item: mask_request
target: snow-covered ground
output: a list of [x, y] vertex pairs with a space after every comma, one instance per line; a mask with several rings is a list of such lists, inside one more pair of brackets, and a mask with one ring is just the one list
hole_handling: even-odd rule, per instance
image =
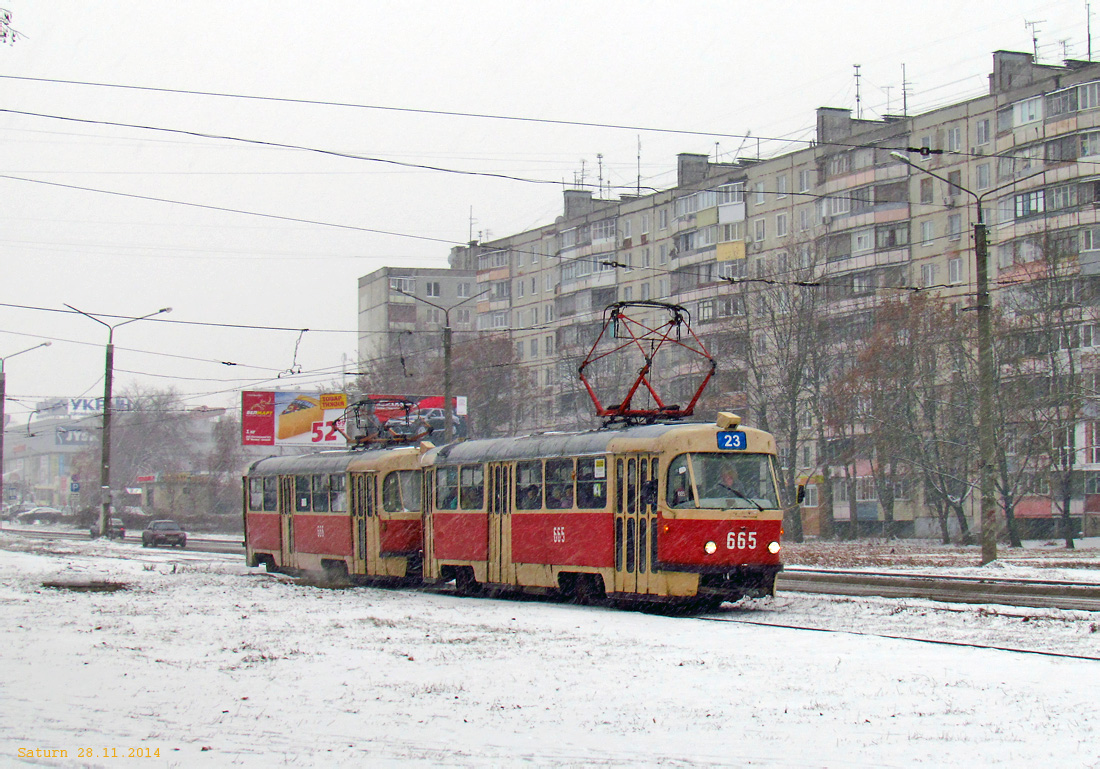
[[[1100, 767], [1100, 661], [888, 638], [902, 636], [1100, 658], [1100, 613], [960, 606], [924, 602], [782, 594], [774, 601], [737, 605], [701, 618], [665, 616], [546, 602], [469, 599], [433, 593], [364, 588], [331, 591], [245, 568], [239, 557], [142, 548], [134, 543], [38, 541], [0, 532], [0, 765], [136, 766], [637, 766], [884, 767], [976, 765]], [[123, 581], [129, 589], [98, 593], [43, 587], [43, 583], [93, 580]], [[34, 757], [63, 749], [66, 758]], [[827, 632], [781, 627], [818, 626]]]

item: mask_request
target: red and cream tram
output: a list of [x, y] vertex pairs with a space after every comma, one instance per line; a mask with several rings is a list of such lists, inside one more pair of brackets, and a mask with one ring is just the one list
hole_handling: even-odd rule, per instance
[[359, 578], [402, 578], [436, 583], [454, 580], [460, 593], [473, 593], [483, 588], [560, 591], [585, 603], [605, 596], [622, 601], [667, 601], [706, 604], [772, 594], [778, 571], [782, 518], [774, 467], [775, 443], [771, 434], [740, 426], [736, 415], [721, 412], [714, 423], [668, 423], [462, 442], [435, 448], [432, 444], [265, 459], [253, 465], [246, 481], [246, 534], [248, 563], [288, 572], [325, 570]]
[[246, 479], [244, 507], [246, 554], [250, 566], [266, 565], [269, 570], [293, 573], [312, 571], [354, 578], [393, 578], [419, 582], [422, 575], [421, 448], [412, 445], [386, 449], [321, 452], [316, 454], [267, 458], [253, 464]]
[[740, 429], [737, 416], [721, 412], [716, 423], [653, 424], [579, 433], [557, 433], [456, 443], [426, 451], [421, 462], [425, 470], [425, 576], [428, 581], [455, 581], [460, 592], [474, 592], [482, 586], [560, 590], [582, 601], [603, 596], [626, 600], [718, 602], [774, 593], [775, 576], [782, 568], [779, 557], [782, 520], [774, 467], [775, 444], [772, 435], [753, 429]]

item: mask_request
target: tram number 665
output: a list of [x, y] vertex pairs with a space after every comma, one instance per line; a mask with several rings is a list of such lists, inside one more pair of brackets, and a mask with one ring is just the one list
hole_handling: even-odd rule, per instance
[[757, 543], [756, 531], [747, 531], [731, 532], [727, 533], [727, 549], [733, 550], [756, 549]]

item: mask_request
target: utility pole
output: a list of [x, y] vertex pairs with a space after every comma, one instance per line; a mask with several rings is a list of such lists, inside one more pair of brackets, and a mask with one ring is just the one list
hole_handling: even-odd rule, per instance
[[100, 536], [105, 536], [110, 515], [111, 496], [110, 471], [110, 445], [112, 412], [113, 360], [114, 356], [113, 335], [115, 328], [137, 321], [170, 312], [172, 308], [168, 307], [143, 316], [130, 318], [115, 324], [109, 324], [90, 314], [66, 304], [66, 307], [108, 328], [109, 334], [106, 349], [104, 381], [104, 394], [102, 420], [101, 449], [101, 475], [100, 479], [101, 507], [98, 530]]
[[444, 443], [450, 443], [453, 439], [452, 366], [452, 330], [450, 322], [450, 311], [487, 293], [489, 288], [448, 307], [444, 307], [400, 289], [395, 289], [398, 293], [442, 311], [444, 315], [443, 337], [444, 359]]
[[4, 362], [9, 358], [43, 347], [51, 346], [50, 340], [9, 355], [0, 357], [0, 518], [2, 518], [3, 500], [3, 470], [5, 415], [6, 383], [4, 368]]
[[[976, 206], [976, 220], [973, 231], [975, 240], [977, 336], [979, 377], [978, 386], [979, 411], [978, 415], [979, 469], [981, 543], [982, 547], [981, 564], [987, 564], [997, 559], [996, 501], [994, 483], [994, 469], [996, 449], [993, 425], [993, 396], [995, 377], [992, 344], [992, 332], [988, 258], [988, 234], [984, 219], [982, 204], [986, 196], [1046, 172], [1041, 170], [978, 194], [953, 182], [929, 169], [915, 165], [901, 152], [890, 152], [891, 156], [918, 172], [927, 174], [946, 183], [951, 188], [959, 189], [972, 197]], [[920, 152], [917, 148], [907, 148], [911, 151]]]

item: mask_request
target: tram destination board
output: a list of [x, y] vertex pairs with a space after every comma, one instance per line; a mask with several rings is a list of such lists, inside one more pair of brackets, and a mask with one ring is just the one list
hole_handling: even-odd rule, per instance
[[745, 432], [741, 431], [719, 431], [717, 434], [717, 447], [721, 450], [745, 450], [747, 447], [747, 437]]

